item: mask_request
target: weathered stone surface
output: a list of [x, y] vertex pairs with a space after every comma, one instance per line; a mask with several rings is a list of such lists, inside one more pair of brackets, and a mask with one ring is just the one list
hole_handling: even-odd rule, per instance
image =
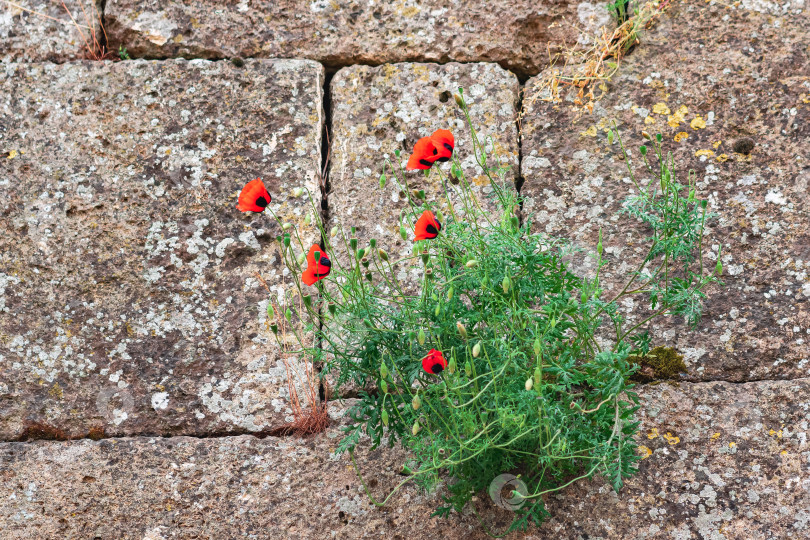
[[[307, 439], [241, 436], [206, 439], [180, 437], [164, 439], [139, 438], [57, 443], [2, 443], [0, 449], [0, 526], [7, 538], [121, 537], [126, 538], [239, 538], [249, 535], [272, 538], [485, 538], [473, 513], [442, 519], [429, 517], [440, 501], [438, 494], [424, 494], [409, 483], [381, 510], [372, 506], [360, 486], [348, 457], [332, 455], [340, 436], [337, 425], [323, 434]], [[641, 438], [645, 458], [638, 473], [617, 496], [599, 480], [567, 488], [547, 501], [553, 516], [542, 528], [507, 538], [684, 538], [799, 538], [807, 535], [810, 488], [810, 453], [806, 442], [810, 412], [810, 379], [749, 383], [690, 383], [642, 387]], [[382, 498], [404, 478], [396, 473], [405, 456], [401, 448], [357, 452], [360, 467], [376, 498]], [[480, 499], [477, 506], [485, 523], [498, 533], [510, 522], [510, 514]]]
[[64, 0], [64, 7], [61, 1], [43, 0], [14, 0], [14, 2], [3, 2], [0, 6], [0, 62], [27, 61], [64, 61], [87, 57], [91, 51], [100, 52], [100, 45], [103, 40], [103, 34], [99, 25], [101, 9], [94, 0]]
[[281, 231], [268, 213], [245, 215], [235, 209], [237, 194], [245, 182], [261, 175], [273, 197], [272, 207], [282, 219], [300, 227], [305, 240], [317, 238], [315, 229], [304, 224], [312, 206], [306, 195], [295, 199], [290, 191], [306, 186], [320, 206], [318, 183], [321, 155], [323, 67], [311, 61], [248, 61], [241, 69], [229, 62], [174, 61], [64, 64], [7, 64], [0, 71], [0, 296], [0, 438], [76, 436], [88, 434], [203, 434], [262, 430], [281, 424], [288, 417], [286, 357], [293, 372], [302, 370], [298, 360], [281, 354], [267, 326], [268, 293], [254, 274], [261, 273], [276, 296], [289, 287], [274, 238]]
[[[413, 223], [407, 224], [409, 240], [404, 242], [399, 235], [400, 212], [408, 206], [406, 197], [391, 179], [383, 190], [378, 182], [387, 158], [394, 167], [399, 167], [394, 151], [399, 148], [404, 168], [416, 141], [438, 129], [449, 129], [454, 133], [456, 151], [466, 175], [483, 204], [492, 206], [492, 189], [475, 161], [470, 134], [463, 113], [451, 96], [462, 86], [481, 141], [491, 136], [502, 163], [512, 167], [505, 179], [513, 183], [517, 176], [518, 149], [516, 119], [516, 108], [519, 86], [515, 76], [494, 64], [451, 64], [446, 65], [424, 64], [394, 64], [377, 67], [355, 66], [338, 71], [331, 82], [332, 124], [332, 155], [330, 165], [329, 211], [333, 226], [339, 224], [345, 229], [355, 225], [360, 247], [366, 246], [370, 238], [376, 238], [380, 246], [396, 258], [410, 254], [412, 249]], [[436, 173], [426, 180], [422, 171], [405, 171], [410, 190], [425, 189], [427, 201], [442, 201], [445, 197], [442, 182]], [[451, 164], [438, 164], [447, 176]], [[446, 205], [442, 203], [445, 214], [449, 215]]]
[[[586, 113], [577, 119], [572, 107], [573, 93], [562, 92], [562, 104], [536, 99], [540, 77], [526, 83], [527, 112], [523, 125], [522, 162], [524, 209], [535, 213], [537, 229], [569, 237], [581, 245], [594, 247], [600, 226], [605, 234], [604, 246], [612, 264], [606, 277], [616, 283], [628, 274], [648, 248], [637, 243], [629, 246], [630, 218], [612, 219], [632, 186], [617, 144], [608, 146], [606, 128], [615, 119], [630, 151], [635, 171], [643, 181], [650, 181], [638, 152], [643, 130], [663, 133], [666, 150], [672, 151], [684, 184], [688, 168], [695, 169], [699, 196], [709, 199], [709, 210], [719, 217], [709, 222], [705, 251], [712, 269], [721, 243], [725, 285], [712, 291], [698, 333], [689, 332], [675, 320], [653, 326], [655, 341], [672, 345], [685, 354], [690, 379], [743, 380], [808, 376], [810, 365], [810, 176], [810, 52], [807, 47], [810, 19], [802, 3], [748, 2], [731, 5], [676, 2], [626, 59], [592, 114]], [[754, 144], [751, 154], [735, 153], [747, 149], [736, 141], [747, 136]]]
[[603, 2], [511, 0], [493, 5], [486, 0], [438, 2], [434, 0], [398, 0], [393, 2], [325, 1], [235, 2], [175, 0], [169, 2], [153, 0], [109, 0], [104, 14], [112, 50], [124, 45], [132, 55], [150, 57], [305, 57], [333, 66], [411, 61], [419, 62], [480, 61], [497, 62], [522, 74], [535, 74], [548, 65], [550, 58], [563, 44], [577, 40], [577, 27], [595, 28], [610, 22]]

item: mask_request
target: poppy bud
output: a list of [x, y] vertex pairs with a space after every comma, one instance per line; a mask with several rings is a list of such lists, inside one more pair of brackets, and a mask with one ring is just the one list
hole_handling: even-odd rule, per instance
[[297, 187], [293, 189], [292, 193], [295, 198], [300, 197], [303, 193], [303, 189], [299, 187]]
[[388, 415], [387, 410], [384, 409], [381, 414], [381, 418], [383, 425], [387, 427], [389, 422], [389, 418]]
[[398, 149], [395, 149], [394, 153], [396, 157], [399, 157], [401, 153], [402, 152]]
[[400, 226], [400, 235], [403, 240], [407, 240], [407, 232], [404, 226]]
[[305, 225], [309, 226], [311, 224], [312, 218], [311, 214], [307, 214], [305, 217], [304, 221]]
[[412, 402], [412, 407], [414, 410], [418, 410], [421, 406], [421, 399], [420, 399], [418, 394], [417, 394], [413, 397]]
[[307, 308], [311, 308], [312, 302], [311, 296], [309, 295], [305, 295], [303, 298], [303, 302], [304, 304]]
[[330, 235], [331, 237], [335, 237], [336, 236], [338, 232], [338, 228], [337, 226], [333, 226], [330, 231]]
[[524, 386], [525, 386], [526, 391], [530, 391], [532, 389], [533, 385], [533, 380], [534, 379], [531, 378], [527, 379]]
[[381, 364], [380, 371], [380, 375], [383, 379], [387, 377], [389, 372], [388, 371], [386, 364], [384, 362]]
[[538, 357], [540, 356], [542, 349], [542, 347], [539, 336], [534, 342], [533, 347], [535, 355]]
[[362, 259], [364, 256], [366, 252], [366, 250], [364, 249], [359, 249], [358, 251], [357, 249], [356, 255], [357, 259]]
[[441, 304], [437, 304], [434, 313], [435, 317], [438, 317], [440, 313], [441, 309]]
[[472, 373], [472, 367], [468, 359], [465, 363], [465, 373], [467, 377], [471, 377]]
[[645, 145], [641, 145], [643, 146], [640, 146], [639, 150], [642, 156], [646, 156], [647, 152], [647, 148]]
[[541, 380], [541, 370], [540, 366], [535, 367], [534, 376], [534, 383], [539, 387]]
[[455, 372], [456, 368], [456, 364], [455, 357], [451, 357], [447, 367], [447, 372], [452, 375]]
[[480, 340], [479, 342], [475, 344], [472, 350], [472, 352], [473, 358], [477, 358], [480, 354], [482, 346], [482, 344]]
[[462, 338], [466, 340], [468, 337], [468, 335], [465, 327], [461, 322], [457, 322], [456, 326], [458, 331]]
[[465, 266], [468, 268], [474, 268], [478, 266], [478, 261], [474, 259], [472, 259], [466, 263]]
[[278, 333], [278, 328], [277, 324], [273, 323], [270, 326], [272, 332], [277, 335]]
[[369, 244], [371, 249], [375, 249], [376, 247], [376, 243], [377, 243], [376, 239], [373, 238], [369, 240]]
[[330, 313], [334, 316], [336, 314], [337, 308], [336, 304], [332, 302], [331, 301], [328, 305], [328, 309]]
[[378, 254], [379, 258], [385, 262], [388, 262], [389, 258], [387, 253], [384, 250], [380, 248], [378, 251]]
[[461, 95], [457, 93], [456, 92], [453, 96], [455, 101], [459, 107], [464, 108], [464, 103], [463, 99]]
[[505, 294], [509, 292], [511, 285], [511, 281], [508, 276], [505, 276], [502, 282], [502, 288]]
[[357, 239], [355, 238], [351, 238], [350, 241], [350, 246], [353, 251], [356, 251], [357, 249]]
[[642, 131], [642, 136], [648, 140], [652, 140], [652, 139], [649, 133], [645, 131]]
[[290, 320], [291, 322], [292, 316], [292, 310], [291, 312], [290, 308], [287, 308], [285, 312], [285, 317], [289, 323]]
[[715, 268], [715, 272], [717, 275], [721, 275], [722, 274], [723, 266], [721, 261], [719, 257], [718, 258], [717, 263]]
[[448, 289], [447, 293], [447, 297], [448, 301], [452, 300], [454, 291], [454, 289], [452, 286]]
[[[412, 435], [415, 436], [419, 433], [420, 429], [420, 426], [418, 422], [415, 422], [412, 428]], [[405, 468], [405, 466], [403, 466], [403, 471]]]
[[371, 272], [367, 272], [365, 273], [365, 277], [370, 283], [372, 280], [372, 276]]
[[383, 393], [386, 394], [388, 393], [388, 386], [386, 381], [385, 380], [381, 380], [380, 385], [380, 387]]
[[386, 183], [386, 176], [383, 172], [383, 174], [381, 174], [379, 181], [379, 187], [383, 189]]
[[608, 144], [611, 145], [613, 144], [614, 137], [614, 133], [611, 129], [610, 131], [609, 129], [607, 139], [608, 140]]
[[424, 190], [416, 190], [415, 189], [414, 194], [417, 199], [424, 200], [425, 198], [425, 194]]
[[424, 345], [426, 338], [425, 333], [423, 329], [420, 329], [418, 333], [418, 341], [419, 345]]
[[303, 253], [302, 253], [297, 257], [297, 261], [299, 265], [303, 265], [304, 261], [305, 261], [306, 255]]
[[292, 228], [293, 226], [293, 224], [289, 222], [287, 222], [282, 225], [282, 229], [284, 230], [288, 230]]

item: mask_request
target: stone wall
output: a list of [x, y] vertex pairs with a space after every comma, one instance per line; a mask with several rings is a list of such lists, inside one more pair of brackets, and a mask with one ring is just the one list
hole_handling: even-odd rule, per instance
[[[810, 20], [803, 2], [676, 0], [640, 38], [611, 80], [602, 82], [592, 113], [575, 106], [576, 89], [563, 87], [558, 102], [545, 100], [548, 69], [550, 54], [592, 44], [588, 35], [611, 23], [603, 3], [556, 1], [235, 2], [127, 0], [48, 2], [21, 0], [0, 6], [0, 480], [0, 538], [362, 538], [484, 538], [475, 516], [429, 517], [441, 496], [408, 488], [381, 510], [369, 505], [347, 457], [334, 455], [344, 403], [331, 404], [332, 427], [308, 439], [274, 436], [291, 419], [290, 389], [304, 396], [305, 360], [280, 351], [268, 329], [267, 302], [290, 288], [273, 238], [281, 231], [269, 215], [244, 216], [233, 207], [243, 182], [262, 176], [279, 207], [279, 217], [311, 242], [313, 212], [358, 228], [362, 242], [373, 237], [392, 254], [411, 247], [397, 235], [398, 201], [376, 189], [382, 160], [440, 126], [455, 130], [462, 153], [468, 142], [451, 93], [463, 85], [481, 130], [494, 138], [537, 228], [593, 249], [600, 227], [616, 281], [641, 253], [613, 215], [631, 187], [626, 165], [606, 134], [614, 121], [644, 182], [638, 151], [642, 130], [661, 134], [682, 170], [694, 169], [700, 196], [710, 199], [707, 258], [724, 260], [724, 285], [711, 290], [698, 331], [686, 332], [678, 320], [653, 327], [655, 341], [683, 351], [689, 371], [679, 379], [641, 387], [641, 470], [617, 496], [599, 479], [563, 490], [546, 501], [554, 516], [541, 528], [513, 538], [800, 538], [808, 535], [810, 492], [810, 378]], [[395, 448], [363, 453], [359, 459], [378, 496], [397, 484], [403, 450]], [[494, 531], [510, 522], [509, 515], [479, 500], [485, 521]], [[93, 60], [93, 34], [119, 60]]]

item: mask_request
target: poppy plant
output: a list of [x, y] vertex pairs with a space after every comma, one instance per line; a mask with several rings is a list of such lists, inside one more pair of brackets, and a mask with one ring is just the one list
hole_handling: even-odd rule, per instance
[[447, 366], [447, 362], [441, 351], [432, 348], [422, 360], [422, 366], [425, 372], [436, 375], [440, 374]]
[[258, 178], [247, 183], [240, 193], [236, 207], [243, 212], [254, 212], [258, 213], [263, 211], [271, 201], [271, 197], [260, 178]]
[[[313, 244], [309, 251], [307, 258], [308, 265], [306, 270], [303, 272], [302, 279], [306, 285], [310, 286], [329, 275], [331, 268], [331, 262], [327, 256], [323, 248], [317, 244]], [[320, 254], [316, 258], [316, 253]]]
[[450, 131], [441, 129], [436, 131], [429, 137], [424, 137], [418, 140], [411, 155], [407, 164], [407, 170], [429, 170], [436, 161], [445, 162], [451, 159], [454, 147], [454, 137]]
[[424, 240], [436, 238], [441, 230], [442, 226], [431, 211], [425, 210], [415, 224], [415, 241]]

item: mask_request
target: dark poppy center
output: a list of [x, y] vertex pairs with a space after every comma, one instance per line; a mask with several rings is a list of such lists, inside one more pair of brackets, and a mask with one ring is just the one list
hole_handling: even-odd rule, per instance
[[441, 363], [437, 362], [431, 366], [431, 370], [433, 374], [438, 374], [442, 372], [444, 368]]
[[450, 160], [450, 158], [448, 157], [441, 157], [443, 158], [438, 158], [438, 160], [436, 161], [442, 162], [446, 162]]
[[438, 151], [434, 146], [433, 151], [433, 155], [439, 154], [438, 153]]
[[326, 257], [322, 255], [320, 259], [319, 264], [328, 268], [331, 268], [331, 261]]
[[453, 146], [448, 143], [445, 142], [444, 144], [445, 148], [446, 148], [452, 152], [453, 150]]
[[267, 207], [268, 203], [267, 198], [266, 200], [264, 196], [261, 196], [257, 198], [255, 202], [256, 206], [263, 208]]
[[429, 223], [426, 227], [426, 232], [433, 235], [437, 235], [439, 231], [437, 229], [434, 225], [430, 224]]
[[428, 167], [432, 166], [432, 162], [429, 161], [425, 159], [420, 159], [419, 162], [421, 164]]

